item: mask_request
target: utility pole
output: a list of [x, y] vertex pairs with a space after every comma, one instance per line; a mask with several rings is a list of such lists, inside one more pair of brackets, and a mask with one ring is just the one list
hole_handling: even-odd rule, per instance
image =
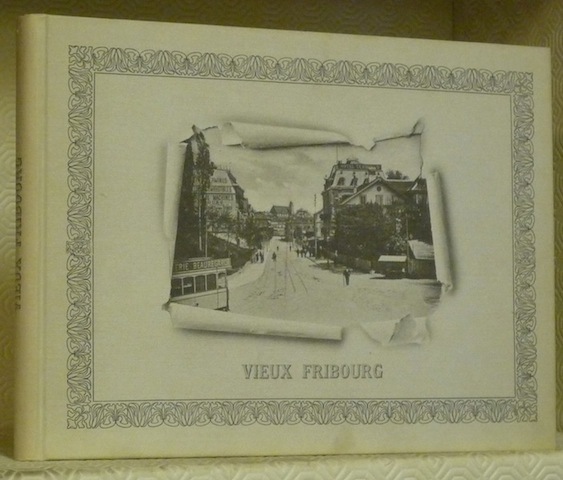
[[318, 257], [318, 253], [317, 234], [317, 214], [318, 216], [317, 207], [317, 194], [314, 194], [314, 235], [315, 255], [315, 259], [319, 258]]

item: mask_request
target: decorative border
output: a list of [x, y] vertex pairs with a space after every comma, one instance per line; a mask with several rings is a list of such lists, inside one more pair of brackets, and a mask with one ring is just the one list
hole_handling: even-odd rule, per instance
[[[69, 46], [68, 187], [67, 295], [68, 361], [68, 428], [90, 428], [225, 425], [288, 425], [387, 424], [535, 422], [537, 416], [535, 272], [533, 136], [534, 132], [533, 77], [531, 73], [436, 66], [366, 63], [355, 61], [265, 57], [261, 56], [169, 51], [161, 51], [85, 46]], [[92, 232], [93, 196], [94, 78], [97, 73], [309, 84], [506, 95], [510, 97], [512, 114], [514, 306], [515, 358], [515, 396], [507, 398], [376, 400], [245, 400], [93, 402], [92, 372], [92, 275], [93, 245]]]

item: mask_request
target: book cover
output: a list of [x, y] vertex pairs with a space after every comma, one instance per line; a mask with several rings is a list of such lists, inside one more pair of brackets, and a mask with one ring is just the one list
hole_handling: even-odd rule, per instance
[[553, 248], [549, 53], [548, 49], [281, 31], [32, 15], [22, 19], [19, 39], [18, 128], [20, 277], [16, 418], [16, 455], [21, 458], [63, 458], [323, 454], [550, 448], [554, 446]]

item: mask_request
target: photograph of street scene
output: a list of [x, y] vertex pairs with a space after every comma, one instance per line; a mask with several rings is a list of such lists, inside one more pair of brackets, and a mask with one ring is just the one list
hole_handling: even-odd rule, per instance
[[178, 211], [178, 222], [171, 287], [171, 302], [261, 317], [345, 326], [365, 322], [427, 316], [438, 306], [441, 286], [437, 281], [426, 180], [422, 174], [421, 131], [417, 130], [392, 138], [374, 139], [371, 149], [353, 144], [337, 133], [282, 127], [230, 123], [219, 127], [193, 128], [190, 136], [183, 140], [183, 172]]

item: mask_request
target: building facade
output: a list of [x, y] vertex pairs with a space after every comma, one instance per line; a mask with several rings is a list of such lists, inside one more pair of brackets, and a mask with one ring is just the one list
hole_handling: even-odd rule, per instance
[[368, 185], [378, 178], [383, 178], [384, 176], [381, 164], [365, 164], [354, 158], [349, 158], [345, 162], [339, 161], [333, 166], [329, 175], [325, 178], [324, 187], [322, 194], [323, 206], [321, 215], [322, 225], [321, 232], [324, 240], [328, 240], [334, 233], [334, 223], [336, 212], [336, 208], [346, 200], [354, 195], [360, 189]]
[[286, 237], [288, 232], [287, 233], [288, 224], [293, 214], [293, 206], [291, 202], [290, 202], [289, 206], [275, 205], [270, 209], [270, 225], [273, 230], [273, 236]]
[[236, 217], [238, 208], [236, 191], [230, 176], [228, 170], [224, 169], [216, 168], [213, 173], [210, 179], [210, 186], [206, 193], [208, 210], [218, 213], [222, 213]]

